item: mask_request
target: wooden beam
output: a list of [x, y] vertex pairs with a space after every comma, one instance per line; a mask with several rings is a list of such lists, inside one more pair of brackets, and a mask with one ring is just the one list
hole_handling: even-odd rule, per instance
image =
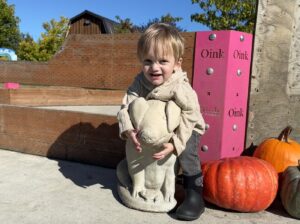
[[84, 106], [93, 105], [120, 105], [125, 92], [121, 90], [95, 90], [80, 88], [31, 88], [9, 89], [0, 89], [0, 103], [3, 104], [19, 105], [30, 106], [49, 106], [86, 105]]
[[121, 140], [118, 135], [118, 126], [116, 117], [111, 116], [65, 111], [56, 111], [5, 105], [0, 105], [0, 148], [58, 159], [68, 160], [86, 163], [108, 167], [115, 168], [119, 161], [125, 157], [125, 142]]

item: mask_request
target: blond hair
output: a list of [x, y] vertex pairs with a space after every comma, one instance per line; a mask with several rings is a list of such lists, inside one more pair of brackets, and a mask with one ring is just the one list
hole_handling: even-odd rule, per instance
[[154, 47], [154, 52], [157, 57], [161, 52], [163, 56], [173, 54], [176, 61], [177, 61], [183, 56], [184, 50], [184, 40], [176, 28], [167, 24], [163, 23], [155, 23], [150, 26], [141, 36], [138, 42], [137, 51], [138, 58], [142, 61], [144, 57], [149, 51], [151, 47]]

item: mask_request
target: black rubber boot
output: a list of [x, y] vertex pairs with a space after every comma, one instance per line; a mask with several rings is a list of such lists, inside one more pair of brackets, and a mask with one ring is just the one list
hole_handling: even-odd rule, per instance
[[182, 204], [178, 207], [176, 211], [176, 215], [178, 219], [183, 220], [191, 221], [199, 218], [202, 213], [204, 212], [205, 208], [205, 202], [204, 202], [202, 194], [203, 190], [202, 181], [201, 182], [199, 181], [202, 176], [202, 174], [197, 174], [199, 175], [191, 176], [183, 176], [183, 181], [185, 193], [185, 198]]

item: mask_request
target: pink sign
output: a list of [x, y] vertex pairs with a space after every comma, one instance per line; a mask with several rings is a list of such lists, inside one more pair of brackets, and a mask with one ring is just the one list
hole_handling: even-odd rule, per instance
[[196, 43], [194, 63], [193, 86], [198, 95], [202, 113], [206, 123], [206, 133], [202, 136], [200, 145], [199, 154], [201, 161], [206, 161], [229, 157], [239, 156], [244, 149], [245, 139], [247, 108], [252, 45], [252, 35], [246, 33], [235, 31], [207, 31], [203, 32], [197, 32], [196, 37]]
[[18, 83], [6, 82], [8, 83], [4, 83], [4, 88], [7, 89], [18, 89], [20, 87], [19, 83]]

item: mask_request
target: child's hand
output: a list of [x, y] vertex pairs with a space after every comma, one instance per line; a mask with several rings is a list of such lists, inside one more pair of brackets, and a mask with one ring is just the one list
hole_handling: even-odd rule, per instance
[[136, 130], [129, 130], [125, 133], [128, 139], [129, 137], [132, 140], [136, 147], [136, 150], [139, 152], [143, 151], [142, 150], [140, 143], [137, 138], [137, 135], [138, 131]]
[[157, 160], [159, 160], [165, 158], [166, 156], [174, 151], [174, 145], [171, 143], [164, 143], [163, 146], [163, 150], [157, 153], [153, 154], [153, 158]]

